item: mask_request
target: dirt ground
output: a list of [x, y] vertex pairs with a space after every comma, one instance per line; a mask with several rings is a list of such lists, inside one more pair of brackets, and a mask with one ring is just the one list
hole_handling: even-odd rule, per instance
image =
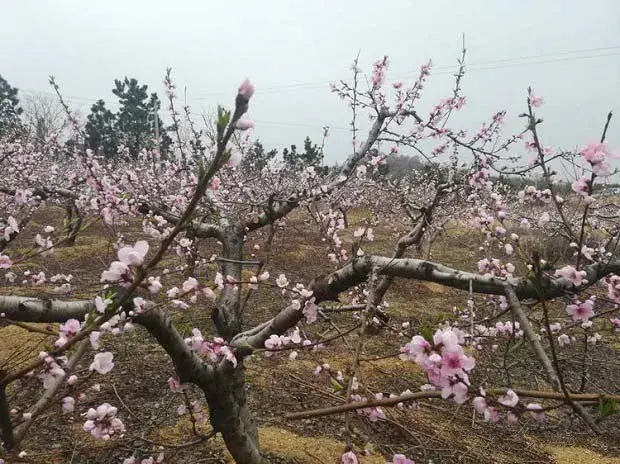
[[[197, 437], [187, 416], [179, 417], [175, 411], [183, 402], [182, 395], [171, 393], [166, 382], [174, 370], [164, 351], [140, 328], [122, 337], [104, 337], [102, 346], [115, 354], [115, 369], [105, 377], [87, 372], [92, 356], [86, 355], [76, 373], [80, 380], [70, 393], [87, 395], [75, 408], [81, 412], [106, 401], [118, 407], [128, 433], [107, 443], [96, 442], [80, 429], [84, 419], [77, 414], [62, 415], [58, 402], [37, 420], [22, 447], [27, 453], [24, 458], [9, 457], [6, 462], [55, 463], [118, 463], [136, 451], [143, 458], [164, 451], [166, 464], [231, 463], [219, 437], [188, 446]], [[386, 409], [387, 420], [371, 423], [352, 412], [355, 450], [368, 450], [361, 463], [384, 463], [393, 453], [402, 452], [419, 463], [461, 463], [483, 464], [534, 463], [620, 463], [620, 428], [615, 415], [602, 421], [603, 435], [597, 437], [567, 411], [554, 413], [544, 425], [525, 419], [516, 425], [488, 425], [468, 407], [437, 400], [420, 403], [418, 409]], [[295, 361], [256, 354], [246, 360], [249, 402], [260, 427], [260, 441], [267, 463], [337, 463], [347, 438], [344, 415], [298, 420], [286, 420], [287, 413], [339, 404], [343, 402], [326, 377], [312, 374], [318, 362], [328, 362], [334, 370], [348, 371], [358, 336], [355, 331], [320, 351], [301, 351]], [[97, 291], [101, 271], [114, 255], [114, 231], [97, 222], [80, 235], [74, 247], [58, 249], [52, 256], [39, 257], [27, 268], [44, 270], [48, 276], [60, 272], [73, 274], [76, 293], [69, 297], [82, 298]], [[257, 252], [257, 258], [270, 260], [267, 268], [273, 277], [284, 272], [290, 280], [308, 283], [315, 276], [331, 271], [319, 234], [300, 215], [292, 218], [287, 228], [276, 235], [270, 258]], [[451, 316], [454, 307], [463, 308], [467, 294], [437, 285], [412, 281], [397, 281], [387, 296], [392, 328], [408, 320], [415, 327], [432, 327]], [[385, 328], [364, 340], [363, 384], [372, 392], [399, 393], [407, 389], [416, 391], [426, 380], [413, 363], [404, 363], [396, 357], [402, 338], [387, 336]], [[52, 338], [4, 323], [0, 331], [0, 365], [15, 370], [54, 342]], [[431, 259], [463, 269], [474, 270], [479, 246], [474, 232], [450, 227], [434, 246]], [[592, 376], [588, 388], [619, 394], [618, 343], [607, 345], [588, 360]], [[244, 325], [250, 327], [274, 315], [283, 305], [281, 294], [269, 290], [256, 293], [249, 301]], [[541, 385], [542, 376], [526, 346], [512, 353], [512, 385], [526, 387]], [[175, 323], [184, 335], [196, 326], [205, 334], [212, 334], [211, 308], [204, 304], [174, 313]], [[328, 338], [355, 325], [352, 314], [345, 311], [304, 329], [309, 339]], [[46, 224], [62, 227], [62, 211], [50, 208], [36, 216], [10, 252], [15, 255], [27, 247], [35, 233]], [[25, 408], [40, 390], [40, 380], [29, 377], [9, 387], [10, 407]], [[491, 354], [480, 351], [473, 381], [505, 382], [505, 370], [496, 362], [484, 362]], [[377, 229], [377, 240], [364, 249], [369, 253], [390, 253], [395, 240], [392, 231]], [[53, 286], [17, 289], [7, 284], [0, 291], [5, 294], [54, 296]], [[121, 229], [129, 243], [141, 236], [138, 221]], [[578, 356], [568, 351], [561, 357], [567, 371], [579, 369]], [[208, 258], [217, 248], [205, 243], [200, 253]], [[165, 261], [166, 267], [181, 263], [172, 253]], [[197, 433], [209, 433], [209, 424], [197, 424]], [[190, 399], [202, 399], [195, 389], [189, 392]], [[248, 251], [261, 240], [247, 240]], [[203, 274], [212, 280], [212, 269], [205, 268]], [[353, 228], [343, 236], [350, 241]]]

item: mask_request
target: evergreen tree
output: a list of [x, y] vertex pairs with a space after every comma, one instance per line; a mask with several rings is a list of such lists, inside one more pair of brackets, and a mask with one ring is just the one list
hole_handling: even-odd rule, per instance
[[273, 160], [277, 154], [277, 150], [273, 149], [269, 151], [265, 151], [265, 149], [260, 141], [256, 140], [252, 146], [247, 151], [242, 158], [240, 165], [240, 169], [244, 172], [259, 172]]
[[159, 106], [159, 100], [156, 93], [148, 94], [148, 85], [139, 85], [138, 80], [125, 77], [123, 81], [115, 79], [115, 87], [112, 92], [119, 98], [120, 108], [116, 117], [116, 124], [118, 129], [119, 141], [129, 149], [130, 153], [134, 156], [143, 148], [150, 148], [154, 147], [155, 131], [155, 116], [158, 123], [161, 153], [166, 153], [172, 142], [158, 114]]
[[289, 151], [286, 147], [283, 151], [283, 158], [284, 162], [289, 168], [296, 169], [310, 166], [321, 167], [323, 160], [323, 154], [321, 148], [315, 144], [314, 145], [309, 137], [306, 137], [304, 141], [304, 152], [298, 152], [296, 145], [292, 145]]
[[111, 157], [115, 155], [117, 151], [119, 142], [116, 115], [106, 108], [104, 100], [100, 99], [91, 107], [91, 112], [88, 116], [85, 128], [87, 138], [86, 141], [87, 147], [97, 152], [106, 156]]
[[0, 136], [11, 136], [21, 132], [23, 128], [20, 117], [23, 110], [19, 105], [18, 89], [10, 85], [9, 82], [0, 75]]

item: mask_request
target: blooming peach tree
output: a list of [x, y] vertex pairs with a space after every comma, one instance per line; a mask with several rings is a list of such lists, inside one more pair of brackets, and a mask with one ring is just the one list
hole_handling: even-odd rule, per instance
[[[0, 277], [14, 285], [9, 295], [0, 296], [2, 324], [59, 323], [42, 330], [54, 342], [28, 364], [0, 371], [0, 423], [3, 452], [18, 453], [23, 437], [49, 407], [81, 419], [84, 432], [103, 440], [117, 440], [127, 432], [119, 406], [103, 402], [95, 408], [83, 408], [81, 394], [71, 394], [80, 381], [75, 366], [87, 356], [91, 374], [104, 377], [115, 368], [115, 353], [101, 350], [101, 337], [122, 337], [140, 324], [168, 354], [177, 375], [167, 380], [171, 391], [186, 399], [175, 412], [197, 421], [209, 421], [213, 433], [197, 436], [197, 444], [219, 433], [237, 463], [262, 462], [256, 423], [246, 399], [245, 359], [262, 354], [276, 364], [283, 356], [292, 360], [355, 331], [358, 335], [349, 372], [335, 372], [328, 363], [320, 363], [313, 373], [330, 384], [343, 403], [322, 409], [290, 413], [289, 420], [355, 411], [369, 421], [385, 420], [387, 406], [414, 408], [420, 401], [434, 399], [470, 405], [486, 422], [544, 421], [549, 410], [568, 406], [597, 434], [601, 427], [583, 403], [597, 402], [611, 412], [619, 395], [589, 388], [585, 357], [580, 375], [566, 375], [559, 361], [561, 351], [580, 343], [587, 353], [620, 330], [620, 274], [618, 205], [605, 203], [599, 181], [612, 174], [614, 156], [605, 141], [610, 115], [600, 140], [589, 144], [577, 154], [557, 153], [542, 144], [538, 128], [543, 121], [534, 113], [544, 102], [530, 91], [527, 97], [526, 127], [518, 136], [501, 137], [505, 112], [498, 112], [473, 135], [451, 127], [451, 116], [465, 105], [460, 83], [465, 71], [462, 62], [452, 94], [423, 114], [418, 106], [432, 66], [424, 65], [414, 83], [387, 82], [388, 59], [375, 62], [367, 88], [361, 85], [361, 71], [355, 62], [352, 81], [335, 84], [331, 90], [352, 107], [352, 151], [341, 168], [326, 174], [311, 167], [295, 173], [270, 163], [258, 177], [237, 170], [245, 142], [241, 139], [254, 124], [246, 116], [255, 88], [247, 79], [240, 85], [232, 112], [219, 107], [211, 137], [207, 137], [188, 120], [189, 141], [180, 132], [182, 115], [176, 108], [175, 87], [168, 72], [165, 81], [170, 110], [177, 136], [175, 153], [165, 159], [155, 150], [145, 150], [135, 159], [108, 160], [78, 146], [62, 147], [64, 157], [56, 156], [56, 147], [36, 149], [23, 140], [3, 141], [0, 145], [0, 162], [6, 167], [0, 190]], [[32, 252], [16, 251], [10, 245], [39, 206], [68, 200], [78, 216], [87, 220], [80, 228], [99, 220], [109, 226], [117, 240], [116, 259], [101, 269], [100, 285], [88, 299], [48, 299], [19, 295], [20, 287], [58, 281], [58, 293], [70, 293], [80, 284], [67, 275], [46, 276], [20, 267], [38, 253], [51, 253], [60, 242], [49, 225], [37, 234]], [[321, 235], [331, 272], [302, 283], [282, 273], [271, 275], [268, 261], [257, 258], [271, 247], [274, 235], [287, 226], [288, 215], [304, 208]], [[408, 323], [395, 324], [386, 294], [395, 279], [424, 280], [463, 291], [463, 304], [450, 319], [431, 331]], [[402, 392], [374, 393], [363, 383], [361, 354], [365, 341], [377, 333], [401, 339], [400, 360], [418, 365], [428, 381]], [[546, 375], [548, 389], [520, 388], [508, 374], [505, 384], [488, 385], [476, 372], [484, 359], [503, 356], [497, 347], [518, 345], [534, 354]], [[450, 222], [457, 222], [480, 240], [480, 256], [474, 271], [455, 269], [421, 257], [423, 244], [432, 248], [432, 234]], [[411, 149], [424, 156], [430, 169], [397, 182], [380, 171], [391, 154]], [[252, 312], [251, 294], [276, 288], [284, 300], [271, 318], [249, 327], [244, 316]], [[215, 337], [203, 336], [204, 326], [185, 333], [173, 323], [172, 315], [189, 307], [210, 308]], [[351, 312], [351, 328], [330, 339], [310, 339], [303, 327], [323, 323], [329, 311]], [[12, 407], [6, 388], [32, 375], [41, 381], [41, 395], [33, 404]], [[380, 224], [396, 224], [393, 254], [385, 257], [367, 252]], [[497, 180], [500, 174], [531, 174], [539, 170], [546, 188], [528, 186], [518, 193]], [[570, 162], [581, 174], [562, 198], [554, 162]], [[561, 242], [562, 257], [553, 262], [532, 244], [545, 235]], [[347, 210], [363, 207], [368, 213], [349, 244]], [[140, 218], [143, 238], [128, 241], [118, 225]], [[163, 462], [165, 455], [143, 456], [125, 455], [124, 464]], [[185, 394], [190, 383], [202, 391], [207, 408]], [[359, 462], [352, 441], [339, 458], [344, 463]], [[171, 253], [184, 260], [184, 264], [163, 269], [162, 261]], [[219, 251], [203, 257], [200, 242], [214, 241]], [[360, 136], [359, 117], [368, 116], [371, 126], [363, 141]], [[522, 141], [534, 157], [524, 166], [519, 153]], [[405, 455], [392, 455], [393, 464], [413, 463]], [[265, 243], [248, 251], [245, 243], [258, 237]]]

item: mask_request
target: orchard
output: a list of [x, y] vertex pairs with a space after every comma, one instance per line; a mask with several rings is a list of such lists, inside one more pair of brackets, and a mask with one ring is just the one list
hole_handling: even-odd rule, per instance
[[[526, 435], [577, 434], [618, 454], [617, 402], [620, 398], [618, 359], [620, 331], [620, 198], [607, 185], [617, 171], [618, 156], [605, 140], [614, 122], [611, 114], [601, 115], [600, 130], [573, 152], [544, 145], [544, 99], [530, 88], [524, 95], [521, 133], [503, 134], [506, 111], [497, 111], [474, 134], [453, 126], [453, 116], [471, 104], [462, 93], [464, 56], [447, 97], [421, 111], [425, 87], [432, 75], [432, 63], [424, 64], [413, 82], [390, 80], [388, 57], [382, 57], [365, 76], [355, 61], [351, 79], [334, 84], [331, 90], [351, 111], [352, 146], [343, 164], [333, 167], [251, 159], [254, 84], [243, 80], [233, 101], [203, 127], [179, 101], [170, 70], [165, 76], [165, 102], [172, 124], [170, 147], [165, 151], [150, 139], [136, 152], [121, 144], [114, 154], [93, 148], [55, 80], [50, 80], [74, 131], [70, 143], [57, 136], [36, 140], [20, 127], [19, 115], [5, 116], [0, 143], [0, 345], [0, 462], [104, 462], [108, 463], [201, 462], [335, 462], [348, 463], [509, 462], [488, 436], [512, 443], [524, 462], [547, 462], [542, 452], [525, 450]], [[403, 152], [421, 156], [424, 167], [394, 177], [389, 161]], [[290, 437], [302, 434], [330, 439], [295, 443]], [[285, 449], [294, 456], [304, 455], [286, 460], [277, 453]], [[441, 429], [432, 429], [433, 421], [447, 418]], [[327, 128], [318, 152], [330, 141]], [[370, 129], [363, 134], [361, 121], [370, 121]]]

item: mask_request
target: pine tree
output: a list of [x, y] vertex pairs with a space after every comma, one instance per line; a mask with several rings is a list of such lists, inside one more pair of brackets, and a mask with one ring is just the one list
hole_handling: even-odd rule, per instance
[[277, 150], [273, 149], [269, 151], [265, 151], [265, 149], [260, 141], [256, 140], [252, 146], [247, 151], [242, 158], [240, 165], [240, 169], [244, 172], [259, 172], [273, 160], [277, 154]]
[[120, 142], [128, 148], [133, 157], [142, 149], [155, 147], [155, 118], [156, 116], [160, 135], [160, 148], [162, 153], [166, 153], [172, 142], [158, 114], [160, 103], [156, 93], [148, 94], [148, 85], [139, 85], [138, 80], [125, 77], [124, 81], [116, 80], [113, 92], [119, 99], [120, 107], [116, 117]]
[[19, 105], [18, 89], [10, 85], [9, 82], [0, 75], [0, 136], [12, 136], [21, 133], [23, 129], [23, 125], [21, 121], [20, 116], [23, 110]]
[[119, 141], [119, 137], [117, 125], [116, 115], [106, 108], [104, 100], [99, 99], [91, 108], [91, 112], [88, 116], [85, 128], [87, 138], [86, 143], [89, 148], [98, 153], [112, 158], [117, 152]]

